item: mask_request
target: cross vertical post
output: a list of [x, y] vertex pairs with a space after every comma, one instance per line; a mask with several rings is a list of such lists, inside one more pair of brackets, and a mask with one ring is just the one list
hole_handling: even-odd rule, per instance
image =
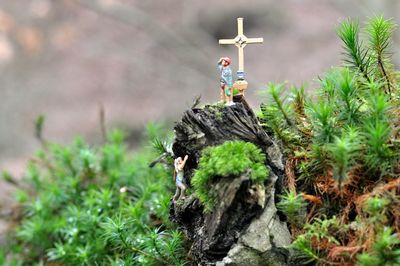
[[[238, 72], [244, 72], [244, 48], [246, 44], [244, 43], [243, 45], [235, 42], [235, 46], [239, 47], [238, 48]], [[243, 29], [243, 18], [237, 18], [238, 31], [238, 35], [236, 36], [244, 36]]]
[[243, 28], [243, 18], [237, 18], [238, 30], [238, 35], [244, 35]]

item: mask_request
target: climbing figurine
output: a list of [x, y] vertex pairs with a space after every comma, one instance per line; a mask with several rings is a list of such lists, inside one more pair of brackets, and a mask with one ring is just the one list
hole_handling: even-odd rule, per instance
[[183, 182], [184, 178], [184, 167], [188, 158], [187, 154], [182, 161], [181, 157], [176, 158], [174, 162], [174, 169], [175, 167], [174, 174], [174, 180], [176, 183], [176, 192], [173, 198], [173, 203], [175, 204], [178, 200], [183, 199], [184, 199], [184, 192], [186, 189], [186, 187]]
[[218, 66], [220, 73], [220, 86], [221, 92], [220, 90], [221, 101], [227, 105], [232, 105], [234, 104], [233, 100], [232, 79], [232, 70], [230, 69], [231, 59], [227, 57], [221, 57], [218, 62]]

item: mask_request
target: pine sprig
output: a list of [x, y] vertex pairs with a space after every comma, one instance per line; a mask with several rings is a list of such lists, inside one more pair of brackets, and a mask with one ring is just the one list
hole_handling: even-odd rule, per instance
[[347, 179], [347, 174], [350, 169], [354, 166], [356, 162], [355, 158], [356, 158], [355, 154], [359, 151], [360, 147], [359, 134], [354, 128], [350, 128], [344, 132], [341, 137], [335, 136], [334, 142], [328, 145], [329, 156], [331, 159], [331, 164], [334, 171], [333, 177], [337, 180], [339, 185], [339, 189], [341, 188], [341, 184]]
[[391, 19], [385, 20], [383, 16], [377, 16], [370, 19], [366, 28], [367, 33], [369, 38], [369, 45], [374, 52], [373, 54], [376, 61], [383, 77], [386, 82], [387, 89], [387, 93], [391, 93], [393, 85], [391, 84], [390, 75], [386, 66], [387, 62], [385, 62], [389, 59], [390, 51], [390, 47], [392, 35], [396, 25]]
[[370, 81], [369, 73], [369, 69], [371, 61], [369, 50], [363, 47], [362, 41], [359, 39], [359, 35], [360, 27], [358, 22], [356, 21], [347, 20], [340, 25], [337, 31], [338, 35], [343, 42], [344, 46], [344, 53], [346, 57], [344, 60], [350, 67], [359, 71], [366, 80]]

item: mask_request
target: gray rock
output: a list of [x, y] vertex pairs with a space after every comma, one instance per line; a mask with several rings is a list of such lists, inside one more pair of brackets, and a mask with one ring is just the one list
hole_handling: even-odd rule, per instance
[[[274, 199], [275, 189], [271, 187], [271, 196], [269, 199], [268, 203], [260, 217], [253, 220], [250, 225], [247, 229], [242, 235], [239, 239], [239, 243], [243, 243], [244, 245], [252, 248], [261, 252], [264, 252], [268, 250], [273, 246], [278, 247], [283, 247], [288, 246], [291, 242], [291, 236], [286, 224], [286, 223], [280, 221], [277, 215], [277, 210], [274, 203]], [[275, 175], [273, 178], [274, 182], [277, 178]]]
[[[224, 259], [216, 264], [221, 266], [228, 265], [286, 265], [288, 260], [287, 256], [282, 256], [282, 252], [291, 242], [291, 236], [285, 222], [280, 222], [274, 202], [274, 197], [275, 189], [272, 187], [270, 192], [271, 196], [267, 204], [262, 213], [259, 217], [252, 220], [249, 226], [241, 235], [237, 243], [232, 248]], [[273, 175], [272, 180], [273, 184], [278, 178]], [[248, 259], [252, 259], [252, 264], [247, 264]], [[269, 264], [265, 264], [267, 260]]]
[[266, 150], [266, 152], [270, 161], [270, 162], [275, 168], [280, 170], [281, 171], [285, 170], [284, 169], [283, 160], [282, 156], [283, 157], [282, 153], [280, 150], [278, 145], [274, 143], [273, 145], [269, 146]]
[[262, 258], [259, 253], [255, 250], [244, 246], [239, 244], [240, 245], [236, 245], [229, 251], [228, 256], [223, 259], [223, 260], [216, 263], [216, 266], [226, 266], [247, 265], [260, 265], [262, 262]]

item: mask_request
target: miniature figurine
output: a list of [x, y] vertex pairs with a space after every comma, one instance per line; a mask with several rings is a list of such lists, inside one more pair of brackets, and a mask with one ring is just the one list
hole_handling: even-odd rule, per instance
[[186, 187], [183, 182], [184, 178], [184, 167], [188, 158], [187, 154], [182, 161], [181, 157], [176, 158], [174, 162], [174, 169], [175, 167], [174, 176], [174, 180], [176, 183], [177, 189], [176, 187], [176, 192], [173, 198], [173, 203], [175, 204], [178, 200], [186, 198], [184, 196], [184, 192], [186, 189]]
[[240, 94], [244, 95], [244, 92], [247, 88], [248, 84], [245, 79], [244, 64], [244, 48], [249, 44], [259, 44], [263, 43], [263, 38], [249, 38], [244, 35], [243, 24], [243, 18], [237, 18], [238, 33], [236, 37], [232, 39], [220, 39], [218, 44], [227, 45], [235, 45], [238, 49], [238, 67], [237, 76], [238, 80], [233, 84], [233, 87], [239, 90]]
[[232, 80], [232, 72], [229, 66], [231, 63], [231, 59], [227, 57], [221, 57], [218, 62], [218, 66], [220, 73], [221, 78], [220, 79], [220, 84], [221, 94], [220, 92], [221, 100], [222, 102], [228, 104], [226, 105], [230, 105], [234, 104], [233, 101]]

